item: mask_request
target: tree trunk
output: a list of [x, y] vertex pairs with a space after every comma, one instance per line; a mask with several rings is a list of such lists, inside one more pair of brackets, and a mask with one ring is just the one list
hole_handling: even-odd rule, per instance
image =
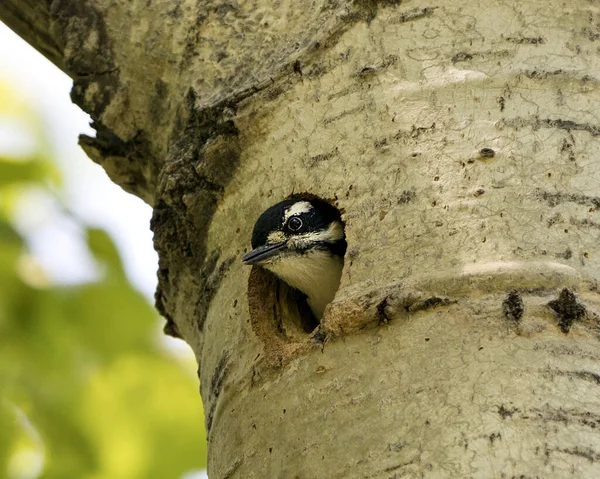
[[[0, 17], [75, 79], [73, 99], [94, 117], [97, 139], [82, 137], [81, 144], [92, 159], [102, 164], [114, 181], [154, 206], [153, 230], [160, 261], [157, 307], [167, 320], [166, 333], [183, 337], [197, 357], [209, 439], [210, 478], [600, 477], [600, 395], [599, 308], [600, 162], [600, 8], [587, 0], [569, 2], [528, 0], [489, 5], [470, 0], [456, 2], [319, 0], [312, 3], [153, 1], [3, 0]], [[348, 245], [341, 287], [317, 331], [306, 334], [295, 328], [289, 311], [281, 305], [281, 285], [267, 273], [244, 266], [238, 259], [249, 246], [252, 227], [262, 210], [294, 193], [310, 193], [332, 201], [343, 213]]]

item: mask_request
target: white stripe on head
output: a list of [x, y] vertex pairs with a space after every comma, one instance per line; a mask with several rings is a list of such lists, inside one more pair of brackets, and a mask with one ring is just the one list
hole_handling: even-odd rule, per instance
[[321, 232], [319, 239], [323, 241], [329, 241], [334, 242], [340, 240], [344, 238], [344, 227], [340, 221], [333, 221], [329, 226], [327, 230]]
[[333, 221], [326, 230], [311, 232], [292, 236], [290, 240], [293, 246], [300, 247], [305, 247], [315, 243], [316, 242], [335, 242], [344, 238], [344, 229], [342, 223], [338, 221]]
[[314, 208], [309, 202], [305, 201], [300, 201], [293, 204], [285, 211], [284, 216], [284, 223], [292, 216], [297, 215], [308, 212]]

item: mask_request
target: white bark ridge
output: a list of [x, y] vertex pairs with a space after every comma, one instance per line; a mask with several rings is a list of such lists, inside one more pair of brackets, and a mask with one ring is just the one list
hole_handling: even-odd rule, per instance
[[[524, 1], [499, 3], [422, 1], [345, 3], [336, 0], [307, 3], [153, 1], [79, 2], [68, 0], [35, 3], [36, 19], [17, 14], [26, 2], [10, 0], [0, 7], [0, 16], [75, 78], [74, 99], [95, 117], [99, 138], [81, 140], [85, 149], [119, 184], [155, 206], [153, 226], [160, 263], [157, 305], [168, 321], [166, 331], [184, 338], [197, 355], [209, 437], [210, 478], [600, 477], [600, 368], [598, 306], [600, 208], [600, 10], [593, 2]], [[248, 247], [253, 222], [264, 209], [291, 194], [304, 191], [331, 200], [343, 211], [349, 248], [339, 291], [316, 333], [304, 333], [295, 321], [294, 303], [280, 302], [286, 289], [260, 270], [249, 271], [238, 259]]]

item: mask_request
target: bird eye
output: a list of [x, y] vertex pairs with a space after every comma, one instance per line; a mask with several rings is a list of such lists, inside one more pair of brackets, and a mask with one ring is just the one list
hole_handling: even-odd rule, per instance
[[302, 220], [296, 216], [292, 216], [288, 221], [287, 225], [290, 230], [295, 232], [296, 231], [300, 230], [302, 228], [303, 224]]

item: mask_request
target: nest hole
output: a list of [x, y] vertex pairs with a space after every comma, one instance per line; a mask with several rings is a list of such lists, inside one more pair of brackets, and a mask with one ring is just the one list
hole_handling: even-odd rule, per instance
[[[265, 346], [265, 350], [270, 351], [277, 356], [279, 351], [288, 349], [287, 344], [294, 349], [297, 344], [304, 343], [319, 330], [320, 322], [313, 313], [306, 300], [306, 296], [300, 291], [292, 287], [269, 271], [258, 266], [253, 266], [248, 281], [248, 296], [250, 317], [253, 330]], [[339, 218], [345, 230], [345, 225], [341, 217], [344, 213], [343, 209], [338, 207], [337, 198], [327, 200], [309, 193], [295, 193], [285, 199], [305, 200], [310, 201], [318, 200], [327, 203], [335, 208], [339, 214]], [[345, 255], [346, 249], [345, 244], [341, 255]]]
[[254, 266], [250, 274], [248, 288], [249, 309], [252, 327], [257, 336], [268, 346], [282, 341], [289, 342], [297, 342], [305, 340], [320, 324], [314, 316], [303, 294], [278, 278], [272, 273], [262, 268]]

